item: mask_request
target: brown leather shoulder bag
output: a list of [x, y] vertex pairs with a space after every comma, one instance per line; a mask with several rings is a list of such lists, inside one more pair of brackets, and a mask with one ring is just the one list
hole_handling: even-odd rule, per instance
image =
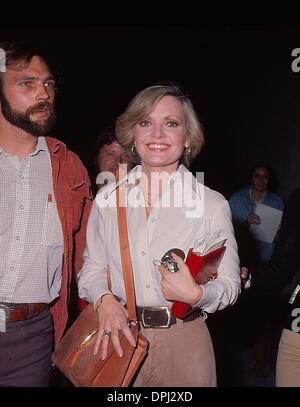
[[110, 340], [107, 357], [104, 361], [100, 359], [100, 354], [93, 355], [93, 351], [98, 329], [98, 315], [91, 303], [84, 309], [63, 337], [53, 353], [52, 361], [75, 386], [86, 387], [128, 387], [138, 368], [147, 354], [148, 341], [139, 331], [139, 326], [137, 321], [135, 295], [132, 266], [129, 248], [126, 214], [125, 199], [125, 188], [119, 186], [117, 192], [117, 209], [119, 233], [120, 247], [127, 303], [127, 309], [131, 323], [131, 327], [132, 333], [136, 341], [136, 348], [132, 347], [125, 336], [120, 333], [120, 341], [123, 352], [123, 357], [119, 358]]

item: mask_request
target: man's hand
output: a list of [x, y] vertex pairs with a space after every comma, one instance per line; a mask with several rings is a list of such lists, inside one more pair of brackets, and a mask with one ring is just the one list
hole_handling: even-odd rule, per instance
[[243, 289], [248, 289], [250, 286], [251, 280], [251, 276], [249, 272], [248, 268], [244, 267], [241, 267], [240, 272], [241, 284]]

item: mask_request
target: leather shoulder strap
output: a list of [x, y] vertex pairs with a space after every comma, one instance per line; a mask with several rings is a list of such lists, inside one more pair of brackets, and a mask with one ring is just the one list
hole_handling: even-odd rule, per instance
[[117, 198], [117, 211], [118, 223], [119, 235], [120, 249], [123, 272], [124, 282], [126, 294], [127, 302], [127, 310], [131, 321], [137, 321], [136, 311], [136, 307], [135, 294], [133, 274], [131, 258], [129, 245], [127, 225], [126, 210], [126, 200], [127, 186], [123, 184], [118, 187], [116, 192]]

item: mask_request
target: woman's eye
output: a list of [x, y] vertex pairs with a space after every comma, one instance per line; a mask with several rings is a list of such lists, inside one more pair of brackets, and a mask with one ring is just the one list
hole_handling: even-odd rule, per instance
[[177, 127], [178, 125], [176, 122], [172, 121], [168, 122], [167, 122], [166, 126], [167, 124], [167, 127]]
[[146, 127], [150, 125], [151, 124], [150, 121], [146, 120], [141, 121], [139, 124], [141, 127]]

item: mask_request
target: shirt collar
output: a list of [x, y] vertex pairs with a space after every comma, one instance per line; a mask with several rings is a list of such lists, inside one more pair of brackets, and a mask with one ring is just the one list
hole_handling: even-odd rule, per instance
[[253, 195], [253, 190], [251, 186], [250, 185], [249, 190], [250, 198], [253, 204], [256, 205], [259, 203], [263, 203], [263, 201], [264, 201], [268, 191], [265, 191], [261, 199], [257, 200], [256, 201]]
[[[170, 187], [175, 185], [179, 182], [184, 183], [185, 187], [191, 187], [193, 191], [197, 191], [197, 180], [189, 170], [182, 164], [181, 164], [175, 172], [170, 175], [168, 182]], [[130, 191], [134, 187], [138, 185], [140, 180], [142, 176], [142, 165], [136, 165], [131, 171], [111, 188], [109, 192], [106, 193], [105, 199], [107, 199], [109, 195], [122, 185], [124, 185], [127, 183]]]
[[[33, 156], [38, 154], [40, 150], [41, 151], [48, 151], [47, 143], [46, 142], [44, 137], [38, 137], [37, 144], [35, 149], [34, 152], [30, 153], [29, 156]], [[3, 153], [8, 155], [10, 154], [7, 154], [1, 145], [0, 146], [0, 154], [2, 154]]]
[[38, 137], [36, 148], [34, 151], [35, 152], [30, 153], [29, 156], [33, 156], [38, 154], [41, 151], [46, 151], [47, 153], [48, 149], [47, 144], [44, 137], [40, 136], [42, 137]]
[[[189, 185], [192, 185], [192, 179], [195, 178], [189, 170], [182, 164], [181, 164], [176, 171], [171, 174], [168, 180], [169, 184], [173, 183], [177, 180], [183, 180], [189, 183]], [[138, 165], [132, 169], [121, 181], [128, 181], [128, 183], [132, 183], [133, 185], [137, 185], [139, 180], [142, 176], [142, 165]]]

